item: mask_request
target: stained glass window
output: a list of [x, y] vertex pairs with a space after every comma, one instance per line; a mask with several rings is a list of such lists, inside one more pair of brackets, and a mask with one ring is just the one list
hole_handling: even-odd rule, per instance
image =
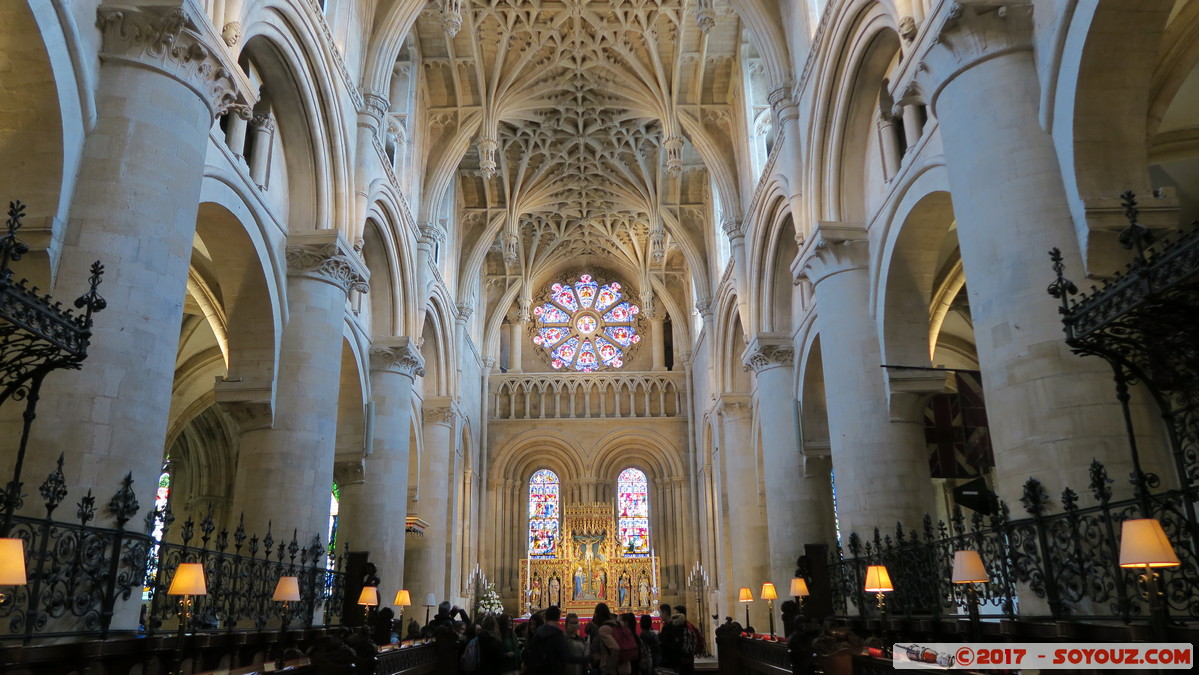
[[149, 554], [147, 566], [146, 583], [143, 588], [143, 602], [152, 599], [153, 589], [149, 584], [156, 578], [159, 561], [160, 547], [166, 526], [166, 508], [169, 502], [171, 477], [165, 466], [160, 476], [156, 493], [153, 520], [153, 528], [151, 534], [153, 541]]
[[537, 324], [533, 342], [548, 353], [553, 368], [589, 372], [605, 367], [614, 369], [623, 367], [627, 350], [640, 341], [634, 324], [640, 308], [624, 299], [621, 284], [614, 282], [601, 284], [585, 273], [572, 283], [555, 283], [550, 287], [549, 300], [533, 309]]
[[627, 468], [619, 474], [617, 481], [617, 507], [618, 527], [622, 556], [627, 557], [648, 557], [650, 551], [649, 538], [649, 523], [648, 482], [645, 473], [635, 468]]
[[529, 480], [529, 537], [528, 552], [530, 558], [555, 558], [559, 537], [559, 479], [552, 470], [542, 469], [535, 472]]

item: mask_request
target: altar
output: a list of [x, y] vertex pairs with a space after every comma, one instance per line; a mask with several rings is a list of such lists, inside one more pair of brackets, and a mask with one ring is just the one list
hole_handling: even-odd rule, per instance
[[523, 612], [534, 612], [552, 605], [560, 606], [564, 614], [574, 612], [582, 616], [592, 616], [596, 603], [605, 602], [615, 612], [650, 613], [657, 609], [659, 561], [646, 546], [634, 541], [622, 550], [617, 533], [616, 515], [612, 503], [564, 506], [560, 534], [556, 540], [538, 548], [550, 553], [520, 560], [520, 581], [524, 594]]

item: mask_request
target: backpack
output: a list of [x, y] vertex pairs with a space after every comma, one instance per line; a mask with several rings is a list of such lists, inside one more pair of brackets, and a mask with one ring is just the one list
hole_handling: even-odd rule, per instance
[[522, 659], [526, 667], [525, 672], [528, 674], [534, 674], [547, 672], [549, 665], [549, 651], [545, 645], [546, 639], [539, 639], [535, 635], [528, 640], [522, 655]]
[[626, 628], [622, 626], [612, 626], [612, 634], [619, 647], [618, 659], [618, 663], [628, 663], [635, 664], [640, 661], [640, 649], [636, 637]]
[[639, 670], [633, 671], [645, 674], [652, 674], [655, 667], [654, 659], [651, 651], [642, 638], [636, 637], [640, 652], [639, 665]]
[[478, 670], [479, 664], [479, 653], [480, 649], [479, 642], [479, 638], [475, 637], [469, 641], [462, 656], [461, 661], [462, 670], [466, 672], [474, 672]]
[[691, 655], [695, 654], [697, 644], [695, 632], [693, 628], [688, 624], [683, 625], [680, 648], [683, 655]]

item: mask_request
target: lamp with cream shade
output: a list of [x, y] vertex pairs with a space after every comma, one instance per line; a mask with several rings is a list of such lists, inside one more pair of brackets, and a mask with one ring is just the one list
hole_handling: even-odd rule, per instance
[[[806, 581], [803, 577], [793, 577], [790, 582], [789, 594], [796, 599], [799, 618], [803, 618], [803, 611], [804, 601], [810, 594]], [[788, 630], [788, 627], [784, 626], [785, 630]]]
[[393, 603], [398, 609], [398, 620], [401, 627], [401, 636], [403, 633], [402, 629], [403, 625], [402, 620], [404, 608], [412, 604], [410, 593], [407, 589], [402, 589], [397, 592]]
[[[15, 586], [27, 584], [24, 548], [24, 540], [17, 538], [1, 538], [0, 543], [0, 586]], [[0, 606], [7, 602], [7, 596], [0, 592]]]
[[371, 608], [379, 605], [379, 594], [377, 586], [364, 586], [358, 598], [357, 604], [364, 607], [364, 624], [368, 624]]
[[890, 592], [894, 590], [892, 582], [887, 569], [884, 565], [871, 565], [867, 568], [864, 586], [864, 591], [876, 593], [877, 605], [881, 613], [885, 611], [885, 593]]
[[207, 595], [205, 572], [202, 563], [180, 563], [177, 567], [166, 594], [181, 596], [180, 601], [179, 637], [181, 641], [186, 631], [192, 613], [193, 597]]
[[971, 627], [971, 639], [977, 642], [980, 638], [980, 621], [978, 607], [978, 595], [974, 583], [989, 583], [989, 577], [978, 551], [974, 550], [960, 550], [955, 552], [951, 580], [955, 584], [964, 584]]
[[290, 603], [299, 602], [302, 598], [300, 591], [298, 576], [281, 576], [277, 582], [272, 598], [273, 601], [282, 603], [281, 614], [281, 624], [278, 645], [278, 662], [282, 664], [285, 649], [287, 636], [286, 632], [289, 624], [289, 617]]
[[744, 628], [748, 630], [750, 626], [749, 615], [749, 606], [754, 600], [751, 589], [748, 587], [741, 587], [739, 590], [738, 602], [745, 604], [745, 608], [746, 620]]
[[1153, 569], [1180, 566], [1180, 561], [1158, 519], [1126, 519], [1122, 524], [1119, 557], [1119, 566], [1125, 568], [1144, 568], [1138, 579], [1140, 593], [1148, 602], [1154, 641], [1165, 642], [1165, 617], [1162, 607], [1163, 594], [1158, 584], [1159, 576]]
[[766, 582], [762, 584], [761, 595], [762, 599], [768, 600], [769, 624], [770, 634], [773, 639], [774, 636], [773, 600], [777, 599], [777, 592], [772, 582]]

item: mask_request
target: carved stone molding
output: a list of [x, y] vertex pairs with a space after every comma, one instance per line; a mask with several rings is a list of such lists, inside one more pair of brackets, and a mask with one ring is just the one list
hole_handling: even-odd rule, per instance
[[338, 233], [318, 232], [289, 236], [285, 254], [289, 275], [302, 276], [321, 280], [339, 287], [348, 295], [350, 291], [369, 293], [369, 272], [357, 256], [353, 253], [345, 239]]
[[243, 34], [243, 28], [239, 21], [233, 21], [228, 23], [222, 28], [221, 35], [223, 40], [227, 46], [232, 47], [236, 46], [240, 41]]
[[666, 151], [666, 170], [668, 174], [677, 175], [682, 171], [682, 164], [681, 151], [685, 140], [679, 136], [672, 136], [667, 138], [663, 142], [663, 147]]
[[446, 232], [439, 224], [432, 222], [423, 222], [418, 225], [420, 243], [430, 245], [439, 244], [444, 242], [446, 237]]
[[451, 406], [423, 407], [423, 419], [425, 423], [439, 424], [449, 426], [453, 426], [458, 414], [457, 410]]
[[706, 34], [716, 25], [716, 16], [712, 0], [698, 0], [696, 7], [696, 20], [697, 26], [702, 33]]
[[804, 249], [799, 253], [801, 274], [807, 278], [815, 285], [835, 274], [856, 269], [864, 269], [868, 266], [869, 247], [865, 228], [862, 224], [821, 221], [813, 231]]
[[744, 236], [741, 219], [730, 215], [726, 215], [721, 217], [721, 227], [723, 231], [731, 240], [740, 237]]
[[712, 301], [708, 298], [701, 298], [696, 301], [695, 306], [696, 310], [700, 313], [701, 317], [706, 321], [712, 318], [713, 312]]
[[752, 401], [748, 395], [740, 394], [730, 394], [726, 393], [721, 395], [716, 401], [715, 411], [725, 422], [752, 418]]
[[409, 337], [398, 337], [374, 341], [369, 351], [370, 365], [372, 370], [394, 373], [406, 376], [413, 379], [417, 376], [424, 377], [426, 373], [424, 360], [419, 350]]
[[213, 118], [225, 113], [237, 100], [237, 89], [232, 74], [225, 67], [216, 48], [207, 44], [195, 29], [196, 24], [183, 8], [159, 7], [120, 8], [105, 6], [97, 9], [97, 25], [102, 35], [101, 60], [107, 62], [127, 62], [156, 71], [183, 84], [195, 92], [208, 107]]
[[742, 359], [744, 370], [759, 373], [769, 369], [783, 366], [790, 367], [794, 365], [795, 350], [793, 342], [785, 338], [756, 337], [747, 346], [742, 355]]
[[457, 303], [455, 307], [456, 309], [456, 314], [455, 318], [458, 323], [465, 324], [473, 313], [473, 306], [468, 303], [462, 302], [464, 303]]

